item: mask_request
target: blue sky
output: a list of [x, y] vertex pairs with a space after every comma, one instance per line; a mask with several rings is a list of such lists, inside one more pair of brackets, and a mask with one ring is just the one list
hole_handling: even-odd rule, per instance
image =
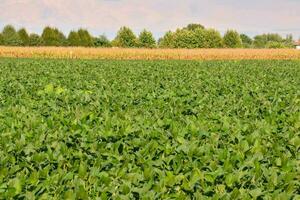
[[297, 40], [300, 36], [300, 0], [208, 0], [106, 0], [0, 0], [0, 25], [1, 29], [5, 24], [12, 24], [18, 28], [25, 27], [31, 32], [41, 33], [44, 26], [48, 25], [57, 27], [66, 33], [74, 29], [81, 28], [86, 28], [94, 35], [99, 35], [104, 33], [111, 39], [120, 27], [125, 25], [130, 27], [137, 33], [145, 28], [150, 30], [158, 37], [168, 30], [174, 30], [178, 27], [182, 27], [189, 23], [200, 23], [207, 27], [215, 28], [223, 32], [229, 29], [235, 29], [242, 33], [246, 33], [252, 36], [256, 34], [271, 32], [276, 32], [285, 35], [289, 33], [293, 34]]

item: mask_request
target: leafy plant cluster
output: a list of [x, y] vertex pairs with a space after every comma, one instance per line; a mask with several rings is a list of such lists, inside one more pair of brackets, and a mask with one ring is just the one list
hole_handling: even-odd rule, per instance
[[104, 34], [97, 37], [92, 36], [86, 29], [73, 30], [66, 37], [59, 29], [52, 27], [45, 27], [41, 35], [35, 34], [34, 33], [30, 34], [23, 28], [18, 31], [16, 31], [14, 27], [10, 25], [5, 26], [0, 36], [0, 45], [13, 46], [72, 46], [95, 47], [113, 47], [136, 48], [293, 48], [293, 39], [291, 35], [289, 35], [284, 39], [278, 34], [266, 34], [254, 36], [254, 39], [244, 34], [240, 34], [234, 30], [229, 30], [222, 36], [219, 31], [212, 29], [206, 29], [202, 24], [190, 24], [183, 28], [178, 28], [175, 32], [169, 31], [157, 41], [156, 40], [150, 31], [144, 30], [137, 36], [135, 34], [129, 27], [121, 27], [116, 36], [111, 42]]
[[212, 61], [206, 62], [184, 61], [110, 61], [7, 59], [0, 59], [0, 199], [174, 199], [296, 199], [300, 197], [300, 167], [299, 163], [300, 139], [300, 63], [296, 61]]

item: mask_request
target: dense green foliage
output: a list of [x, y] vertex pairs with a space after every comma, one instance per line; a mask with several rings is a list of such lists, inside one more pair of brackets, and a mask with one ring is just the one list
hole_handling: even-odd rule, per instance
[[208, 35], [208, 34], [207, 30], [202, 29], [198, 28], [200, 29], [195, 29], [193, 35], [194, 33], [194, 47], [197, 48], [209, 48], [208, 39], [207, 41]]
[[104, 35], [100, 35], [99, 37], [94, 38], [94, 46], [97, 47], [110, 47], [112, 46], [111, 43], [108, 38]]
[[191, 31], [195, 31], [197, 29], [205, 29], [205, 27], [203, 25], [199, 24], [189, 24], [184, 28]]
[[258, 48], [263, 48], [270, 42], [280, 42], [282, 41], [282, 37], [280, 35], [276, 34], [262, 34], [264, 35], [259, 35], [255, 36], [254, 41], [254, 46]]
[[140, 34], [138, 39], [138, 43], [139, 47], [148, 48], [152, 48], [156, 47], [156, 41], [151, 32], [146, 30], [143, 30]]
[[259, 48], [291, 48], [293, 45], [293, 39], [291, 35], [289, 35], [285, 38], [287, 39], [282, 38], [279, 34], [261, 34], [263, 35], [259, 35], [255, 36], [253, 44], [254, 44], [254, 47]]
[[173, 37], [174, 37], [173, 33], [171, 31], [167, 31], [169, 32], [166, 32], [164, 36], [158, 40], [158, 46], [161, 48], [174, 48], [174, 44], [173, 40], [174, 41]]
[[69, 47], [70, 46], [79, 46], [90, 47], [94, 46], [94, 39], [89, 32], [85, 29], [80, 29], [77, 31], [71, 31], [69, 34], [67, 39]]
[[21, 41], [23, 46], [28, 46], [29, 44], [29, 36], [25, 28], [23, 28], [19, 30], [17, 34], [19, 35]]
[[204, 26], [200, 24], [188, 24], [187, 26], [181, 29], [177, 29], [174, 33], [171, 31], [166, 32], [164, 36], [158, 40], [158, 46], [161, 48], [208, 48], [207, 45], [207, 36], [206, 31]]
[[20, 37], [13, 26], [8, 25], [6, 26], [5, 26], [2, 32], [3, 44], [9, 46], [20, 46], [22, 45], [22, 41], [21, 41]]
[[133, 47], [137, 47], [138, 43], [137, 37], [136, 36], [130, 28], [126, 27], [122, 27], [118, 32], [116, 38], [112, 41], [113, 45], [113, 46], [122, 47], [126, 47], [128, 48]]
[[209, 48], [222, 48], [223, 46], [223, 40], [221, 35], [217, 30], [213, 29], [210, 29], [206, 30], [206, 47]]
[[[286, 48], [294, 48], [295, 40], [294, 42], [293, 35], [289, 34], [289, 36], [288, 34], [284, 40], [283, 39], [283, 43], [285, 47]], [[298, 43], [300, 40], [299, 38]]]
[[143, 30], [137, 38], [134, 32], [129, 27], [122, 27], [118, 32], [116, 37], [111, 41], [103, 35], [96, 37], [92, 36], [86, 29], [80, 29], [77, 31], [71, 31], [66, 37], [61, 31], [53, 27], [46, 27], [43, 31], [41, 37], [36, 34], [28, 34], [25, 28], [23, 28], [17, 32], [12, 25], [6, 26], [0, 34], [0, 45], [13, 46], [72, 46], [95, 47], [109, 47], [113, 46], [117, 47], [134, 48], [142, 47], [143, 48], [152, 48], [156, 47], [165, 48], [224, 48], [222, 47], [234, 48], [294, 48], [294, 43], [292, 35], [288, 35], [285, 39], [278, 34], [268, 34], [258, 35], [253, 39], [244, 34], [239, 35], [237, 31], [228, 30], [223, 37], [218, 30], [207, 28], [200, 24], [188, 24], [188, 25], [173, 32], [169, 31], [156, 42], [156, 41], [153, 35], [150, 31]]
[[2, 33], [0, 33], [0, 45], [3, 45], [4, 43], [4, 41]]
[[90, 34], [86, 29], [80, 29], [78, 30], [79, 42], [79, 46], [90, 47], [94, 45], [94, 41], [92, 36]]
[[86, 61], [11, 59], [1, 59], [0, 67], [0, 199], [88, 199], [153, 199], [299, 199], [299, 195], [300, 105], [300, 63], [296, 61], [225, 61], [202, 62], [180, 61]]
[[219, 48], [223, 47], [223, 40], [221, 34], [217, 31], [213, 29], [208, 29], [200, 28], [192, 29], [185, 28], [181, 29], [177, 29], [175, 33], [170, 31], [165, 34], [159, 41], [159, 46], [163, 48]]
[[42, 44], [42, 40], [40, 36], [37, 34], [32, 33], [32, 34], [29, 35], [29, 46], [40, 46]]
[[41, 36], [42, 41], [43, 45], [48, 46], [65, 46], [66, 44], [66, 39], [63, 33], [58, 30], [57, 28], [47, 27], [43, 30], [43, 32]]
[[242, 41], [238, 32], [234, 30], [228, 30], [225, 34], [223, 38], [225, 47], [230, 48], [241, 48], [242, 46]]
[[286, 46], [281, 42], [279, 42], [271, 41], [267, 43], [266, 46], [268, 48], [276, 49], [285, 48]]
[[71, 31], [68, 36], [67, 41], [68, 39], [68, 45], [71, 46], [79, 46], [80, 44], [80, 38], [77, 31]]
[[195, 48], [195, 44], [197, 44], [197, 40], [196, 42], [194, 35], [195, 37], [194, 31], [193, 31], [186, 29], [179, 29], [174, 33], [173, 40], [173, 47], [178, 48]]
[[242, 42], [242, 46], [245, 48], [251, 48], [253, 44], [253, 39], [247, 35], [245, 34], [241, 34], [240, 37]]

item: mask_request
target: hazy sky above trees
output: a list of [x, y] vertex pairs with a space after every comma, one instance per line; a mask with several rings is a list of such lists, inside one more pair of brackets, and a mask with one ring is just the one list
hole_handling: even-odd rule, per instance
[[80, 27], [88, 29], [92, 34], [97, 35], [105, 33], [109, 38], [113, 37], [121, 26], [129, 26], [136, 32], [140, 31], [144, 28], [151, 30], [156, 37], [161, 36], [164, 32], [184, 26], [190, 23], [200, 23], [207, 27], [213, 27], [223, 32], [227, 29], [236, 29], [240, 32], [252, 35], [269, 32], [276, 32], [283, 35], [291, 33], [298, 39], [300, 35], [300, 0], [209, 0], [115, 0], [11, 0], [0, 0], [0, 27], [10, 23], [18, 28], [25, 26], [29, 31], [40, 33], [45, 26], [49, 25], [57, 27], [65, 33], [69, 31]]

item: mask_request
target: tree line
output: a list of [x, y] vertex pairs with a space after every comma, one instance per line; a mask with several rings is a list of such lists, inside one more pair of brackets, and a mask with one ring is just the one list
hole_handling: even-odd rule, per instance
[[45, 27], [41, 35], [33, 33], [29, 34], [24, 27], [17, 31], [12, 25], [5, 26], [0, 34], [0, 45], [11, 46], [67, 46], [98, 47], [113, 47], [136, 48], [293, 48], [293, 38], [291, 34], [284, 38], [278, 34], [266, 34], [258, 35], [253, 38], [250, 37], [245, 34], [240, 34], [234, 30], [229, 30], [222, 36], [220, 32], [214, 29], [206, 28], [200, 24], [190, 24], [185, 27], [179, 28], [174, 32], [170, 31], [166, 32], [157, 42], [150, 31], [144, 30], [137, 36], [134, 33], [129, 27], [121, 27], [114, 39], [110, 41], [104, 34], [97, 37], [92, 36], [86, 29], [73, 30], [66, 37], [61, 31], [54, 27]]

